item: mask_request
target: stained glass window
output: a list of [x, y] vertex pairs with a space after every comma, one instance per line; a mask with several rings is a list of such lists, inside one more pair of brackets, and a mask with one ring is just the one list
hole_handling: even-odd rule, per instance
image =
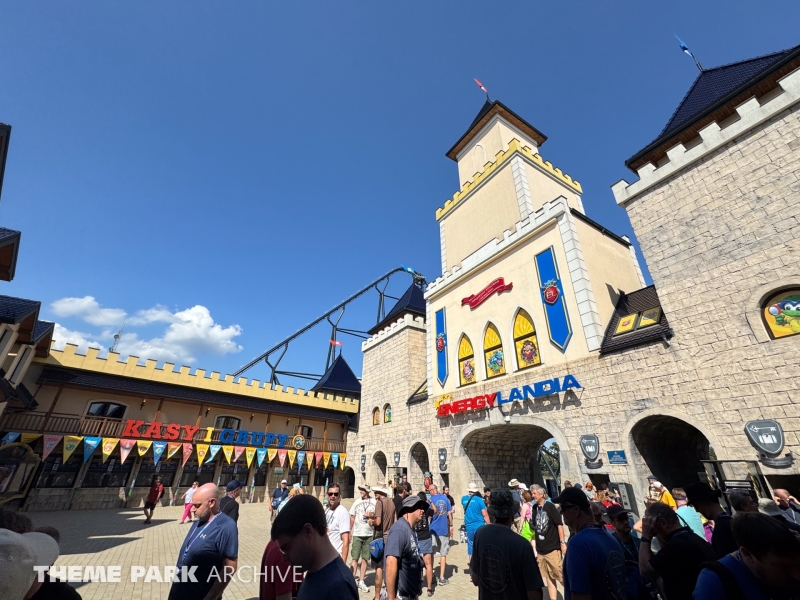
[[524, 309], [519, 309], [514, 322], [514, 343], [517, 361], [518, 369], [523, 369], [535, 366], [541, 364], [541, 360], [537, 338], [534, 325], [530, 316]]
[[465, 385], [476, 382], [476, 376], [473, 347], [469, 339], [466, 335], [462, 335], [459, 345], [458, 356], [460, 384]]
[[487, 377], [492, 378], [506, 373], [504, 356], [501, 338], [497, 329], [494, 324], [490, 323], [487, 328], [484, 338], [484, 356], [485, 360]]
[[800, 334], [800, 288], [793, 289], [785, 290], [770, 297], [765, 303], [762, 314], [768, 329], [773, 338], [780, 338]]
[[380, 409], [376, 407], [373, 411], [373, 425], [379, 425], [380, 421]]
[[390, 404], [386, 404], [383, 409], [384, 415], [384, 423], [390, 423], [392, 420], [392, 409]]

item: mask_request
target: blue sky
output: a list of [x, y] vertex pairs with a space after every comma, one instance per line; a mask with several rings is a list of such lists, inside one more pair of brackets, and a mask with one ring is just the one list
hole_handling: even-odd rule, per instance
[[[389, 269], [407, 263], [433, 280], [440, 273], [435, 209], [458, 188], [456, 165], [443, 156], [479, 111], [484, 98], [471, 79], [478, 77], [491, 93], [550, 137], [540, 153], [582, 183], [587, 214], [619, 234], [633, 235], [626, 213], [615, 205], [609, 186], [621, 178], [634, 179], [623, 162], [657, 135], [698, 73], [689, 57], [682, 54], [672, 34], [680, 34], [707, 68], [800, 44], [800, 4], [774, 1], [756, 10], [746, 2], [448, 2], [420, 3], [203, 1], [6, 2], [0, 12], [0, 121], [14, 126], [0, 211], [0, 224], [24, 232], [16, 279], [1, 292], [43, 301], [42, 317], [59, 322], [62, 338], [110, 346], [112, 334], [128, 317], [122, 350], [228, 373]], [[329, 331], [322, 330], [293, 347], [284, 364], [295, 371], [322, 372]], [[374, 304], [366, 301], [348, 312], [347, 327], [366, 328], [374, 323]], [[360, 343], [345, 337], [344, 355], [360, 373]], [[399, 278], [393, 290], [398, 296], [409, 279]], [[264, 379], [267, 372], [258, 367], [247, 375]]]

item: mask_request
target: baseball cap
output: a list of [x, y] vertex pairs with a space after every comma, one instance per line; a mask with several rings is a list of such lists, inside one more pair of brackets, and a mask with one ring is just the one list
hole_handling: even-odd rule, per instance
[[0, 581], [0, 597], [4, 600], [22, 600], [29, 590], [36, 576], [33, 566], [52, 566], [55, 562], [59, 555], [59, 547], [57, 542], [47, 534], [36, 532], [21, 534], [5, 529], [0, 529], [0, 572], [4, 573]]
[[606, 515], [611, 519], [615, 519], [623, 514], [627, 514], [630, 512], [621, 506], [615, 505], [606, 510]]
[[284, 484], [288, 484], [288, 481], [285, 479], [284, 479], [279, 483]]
[[576, 505], [583, 508], [589, 508], [589, 501], [585, 493], [581, 490], [571, 487], [573, 488], [565, 488], [558, 497], [552, 499], [553, 503], [561, 505], [562, 504]]
[[399, 512], [398, 517], [402, 516], [406, 513], [422, 508], [423, 509], [427, 509], [429, 504], [418, 496], [413, 494], [406, 497], [403, 501], [402, 506]]
[[230, 492], [240, 488], [244, 487], [243, 483], [239, 481], [234, 479], [229, 482], [226, 487], [226, 491]]

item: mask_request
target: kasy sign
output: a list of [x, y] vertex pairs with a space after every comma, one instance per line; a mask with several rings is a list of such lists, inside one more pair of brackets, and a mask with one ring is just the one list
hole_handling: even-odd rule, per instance
[[531, 386], [527, 385], [520, 388], [512, 388], [507, 397], [500, 391], [442, 404], [438, 407], [437, 416], [443, 417], [469, 411], [473, 411], [487, 409], [517, 401], [546, 396], [572, 389], [580, 389], [581, 385], [573, 375], [568, 375], [561, 379], [557, 378], [538, 382]]
[[[145, 426], [145, 421], [128, 419], [122, 437], [127, 438], [139, 438], [163, 440], [175, 440], [182, 439], [190, 443], [200, 427], [192, 425], [182, 425], [174, 423], [150, 422]], [[223, 444], [258, 446], [268, 446], [273, 445], [284, 448], [291, 437], [291, 446], [298, 450], [303, 448], [306, 440], [301, 436], [291, 436], [287, 434], [279, 434], [254, 431], [227, 429], [221, 429], [218, 441]], [[206, 427], [203, 442], [211, 442], [215, 427]]]

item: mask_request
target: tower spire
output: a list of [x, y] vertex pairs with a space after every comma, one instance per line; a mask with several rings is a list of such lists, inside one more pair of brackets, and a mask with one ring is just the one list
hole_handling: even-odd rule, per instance
[[689, 49], [687, 45], [676, 35], [675, 36], [679, 43], [680, 47], [682, 51], [690, 56], [694, 61], [698, 69], [701, 73], [704, 72], [704, 69], [700, 63], [694, 55]]

